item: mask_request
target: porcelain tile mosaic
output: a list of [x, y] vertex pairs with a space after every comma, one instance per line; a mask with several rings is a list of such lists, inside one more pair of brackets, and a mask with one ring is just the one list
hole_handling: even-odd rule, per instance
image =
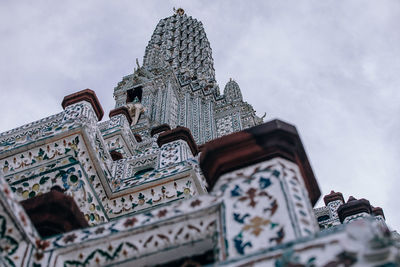
[[172, 16], [160, 20], [146, 48], [142, 67], [138, 62], [132, 74], [124, 76], [114, 89], [115, 109], [110, 111], [108, 120], [101, 122], [104, 112], [94, 91], [87, 89], [66, 96], [61, 103], [65, 111], [0, 134], [0, 266], [62, 266], [289, 266], [400, 266], [400, 235], [387, 227], [383, 210], [370, 204], [368, 200], [351, 197], [346, 203], [341, 193], [333, 191], [324, 197], [325, 207], [313, 208], [321, 193], [298, 133], [294, 126], [278, 120], [263, 123], [263, 119], [257, 116], [252, 106], [245, 101], [238, 83], [231, 78], [221, 94], [216, 81], [211, 48], [202, 24], [178, 8]]

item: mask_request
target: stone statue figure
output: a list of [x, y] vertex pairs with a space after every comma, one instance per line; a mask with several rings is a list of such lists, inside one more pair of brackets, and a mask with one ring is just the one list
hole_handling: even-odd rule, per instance
[[130, 115], [132, 119], [132, 121], [131, 125], [136, 125], [139, 119], [140, 115], [146, 111], [146, 109], [140, 102], [137, 96], [134, 100], [135, 101], [127, 103], [127, 107]]

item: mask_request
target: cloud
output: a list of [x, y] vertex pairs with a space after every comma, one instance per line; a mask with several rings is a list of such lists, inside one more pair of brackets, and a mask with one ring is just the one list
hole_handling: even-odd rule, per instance
[[[297, 3], [273, 5], [249, 9], [265, 16], [255, 14], [252, 18], [242, 20], [243, 26], [238, 29], [230, 29], [237, 36], [230, 42], [229, 56], [220, 61], [215, 53], [217, 75], [223, 69], [239, 81], [245, 98], [254, 105], [259, 112], [267, 111], [269, 118], [279, 117], [297, 125], [324, 193], [328, 193], [331, 189], [343, 192], [346, 196], [353, 195], [358, 198], [364, 197], [369, 199], [373, 205], [382, 206], [387, 214], [388, 221], [397, 228], [400, 222], [393, 204], [396, 198], [393, 188], [399, 185], [396, 173], [398, 172], [398, 141], [392, 137], [399, 135], [399, 123], [395, 114], [399, 114], [398, 71], [400, 50], [396, 44], [400, 42], [400, 36], [395, 26], [399, 23], [399, 3], [388, 1], [385, 6], [357, 1], [340, 3], [320, 2]], [[264, 99], [259, 98], [260, 92], [264, 94]]]

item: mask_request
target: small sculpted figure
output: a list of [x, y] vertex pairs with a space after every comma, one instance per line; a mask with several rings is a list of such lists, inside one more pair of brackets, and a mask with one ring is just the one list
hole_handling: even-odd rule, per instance
[[136, 125], [139, 119], [140, 115], [146, 111], [146, 109], [140, 102], [137, 96], [134, 100], [135, 101], [127, 103], [127, 107], [130, 115], [132, 119], [132, 121], [131, 125]]

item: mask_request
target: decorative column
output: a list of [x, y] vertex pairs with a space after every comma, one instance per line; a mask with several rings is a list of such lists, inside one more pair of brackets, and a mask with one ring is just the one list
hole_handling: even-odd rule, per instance
[[[327, 208], [328, 207], [329, 208], [330, 216], [331, 219], [337, 221], [338, 219], [338, 215], [337, 211], [340, 206], [345, 203], [342, 193], [338, 192], [334, 192], [333, 189], [328, 195], [324, 196], [324, 202]], [[339, 225], [339, 222], [335, 222], [338, 223]]]
[[101, 120], [103, 116], [104, 112], [96, 95], [94, 91], [90, 89], [86, 89], [81, 91], [65, 96], [62, 102], [62, 106], [65, 111], [63, 122], [72, 121], [78, 122], [91, 121], [91, 122], [96, 121], [96, 122]]
[[91, 156], [94, 164], [96, 167], [96, 173], [103, 184], [105, 193], [109, 196], [111, 195], [111, 189], [108, 184], [112, 183], [112, 177], [111, 170], [113, 163], [113, 161], [107, 149], [103, 138], [96, 123], [102, 119], [104, 112], [96, 95], [95, 92], [90, 89], [86, 89], [81, 91], [65, 96], [62, 102], [62, 106], [64, 109], [64, 115], [62, 121], [63, 127], [67, 127], [70, 130], [77, 131], [77, 139], [82, 138], [85, 140], [88, 152]]
[[72, 129], [82, 127], [87, 136], [89, 142], [92, 143], [92, 147], [98, 157], [103, 168], [108, 170], [108, 166], [111, 160], [111, 157], [105, 147], [104, 141], [96, 123], [102, 119], [104, 112], [98, 99], [94, 91], [90, 89], [86, 89], [75, 93], [65, 96], [62, 102], [62, 106], [64, 109], [64, 116], [62, 121], [65, 127], [69, 125], [68, 130]]
[[341, 223], [348, 223], [355, 220], [367, 217], [371, 217], [370, 216], [372, 212], [372, 209], [369, 201], [365, 199], [358, 199], [358, 200], [352, 196], [350, 196], [347, 202], [339, 207], [337, 211], [338, 211], [338, 215]]
[[200, 155], [200, 164], [208, 183], [208, 187], [212, 194], [223, 199], [225, 208], [224, 220], [225, 230], [224, 236], [226, 245], [227, 254], [221, 258], [230, 258], [255, 252], [260, 249], [264, 249], [315, 233], [319, 231], [312, 208], [320, 196], [320, 191], [309, 162], [298, 134], [294, 126], [278, 120], [274, 120], [264, 124], [211, 141], [205, 144]]
[[373, 217], [374, 215], [377, 220], [385, 221], [385, 218], [384, 213], [382, 208], [378, 207], [374, 207], [373, 209], [372, 207], [372, 211]]
[[159, 161], [159, 168], [162, 168], [172, 164], [184, 161], [197, 155], [198, 154], [198, 150], [197, 146], [189, 129], [185, 127], [181, 127], [179, 126], [172, 130], [166, 131], [161, 132], [158, 137], [157, 142], [158, 145], [161, 149]]
[[109, 114], [109, 118], [111, 119], [116, 118], [124, 120], [126, 120], [129, 126], [130, 126], [132, 122], [132, 118], [130, 117], [128, 109], [124, 106], [122, 107], [121, 107], [111, 110]]
[[[112, 143], [118, 136], [116, 130], [118, 128], [120, 136], [124, 139], [127, 146], [123, 150], [117, 151], [123, 154], [127, 157], [132, 155], [137, 146], [138, 140], [132, 132], [130, 127], [132, 122], [132, 119], [126, 106], [121, 107], [117, 108], [110, 111], [109, 116], [110, 120], [108, 125], [108, 129], [115, 129], [111, 131], [116, 134], [109, 134], [105, 137], [108, 144], [108, 149], [110, 149]], [[117, 143], [119, 142], [114, 142]]]

